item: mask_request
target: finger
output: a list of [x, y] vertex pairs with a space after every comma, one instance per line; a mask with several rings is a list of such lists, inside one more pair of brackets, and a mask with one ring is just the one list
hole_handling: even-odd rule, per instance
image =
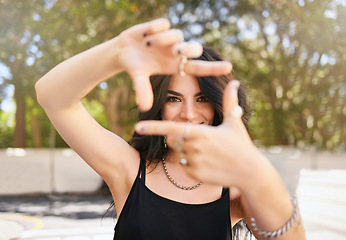
[[142, 25], [144, 30], [143, 32], [143, 36], [145, 37], [156, 33], [168, 30], [170, 28], [170, 24], [169, 20], [163, 18], [159, 18], [145, 23]]
[[223, 96], [223, 110], [224, 118], [223, 125], [226, 126], [233, 126], [242, 137], [243, 140], [247, 139], [247, 140], [251, 142], [252, 141], [246, 129], [242, 120], [243, 111], [241, 107], [239, 106], [238, 97], [238, 90], [240, 85], [239, 81], [235, 80], [231, 80], [233, 81], [230, 81], [225, 90]]
[[227, 122], [228, 119], [236, 118], [240, 119], [242, 115], [242, 110], [238, 104], [238, 91], [240, 83], [236, 80], [232, 80], [227, 86], [224, 92], [223, 97], [223, 108], [224, 118]]
[[156, 46], [166, 46], [175, 44], [183, 40], [184, 37], [183, 32], [177, 29], [172, 29], [170, 30], [161, 32], [150, 36], [145, 39], [146, 41], [147, 46], [155, 45]]
[[153, 95], [152, 88], [150, 83], [149, 76], [131, 74], [131, 78], [133, 79], [133, 84], [136, 95], [137, 104], [140, 111], [148, 111], [152, 107], [153, 101]]
[[177, 44], [173, 47], [173, 53], [176, 55], [185, 56], [188, 58], [196, 58], [202, 55], [203, 51], [203, 48], [201, 44], [197, 42], [192, 42], [192, 41], [190, 42], [181, 42]]
[[186, 123], [181, 123], [169, 121], [142, 121], [137, 123], [135, 130], [138, 134], [147, 135], [163, 135], [161, 136], [168, 135], [178, 136], [182, 137], [186, 135], [186, 130], [190, 131], [187, 137], [188, 138], [194, 137], [197, 132], [195, 129], [198, 127], [203, 127], [200, 125], [198, 126], [194, 125], [190, 126], [190, 128], [191, 129], [187, 129], [187, 125]]
[[228, 113], [232, 111], [238, 104], [238, 99], [237, 94], [240, 83], [236, 80], [231, 80], [226, 87], [224, 91], [223, 98], [223, 111], [224, 113]]
[[194, 60], [190, 60], [185, 64], [184, 69], [184, 71], [188, 74], [196, 76], [211, 76], [226, 75], [232, 72], [232, 65], [230, 62], [224, 61], [210, 61]]

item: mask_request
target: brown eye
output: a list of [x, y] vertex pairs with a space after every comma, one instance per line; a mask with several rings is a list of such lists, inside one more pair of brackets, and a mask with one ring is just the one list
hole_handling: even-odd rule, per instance
[[169, 96], [168, 98], [167, 96], [166, 102], [180, 102], [181, 100], [177, 97], [173, 96]]
[[204, 96], [202, 96], [198, 98], [197, 101], [198, 102], [209, 102], [209, 100]]

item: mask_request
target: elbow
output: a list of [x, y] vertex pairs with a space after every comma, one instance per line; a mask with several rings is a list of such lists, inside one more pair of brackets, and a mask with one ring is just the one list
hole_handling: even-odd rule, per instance
[[55, 111], [64, 108], [64, 109], [68, 108], [72, 106], [70, 99], [65, 96], [62, 92], [57, 89], [60, 87], [55, 84], [51, 84], [53, 83], [48, 78], [42, 77], [41, 79], [36, 82], [34, 86], [36, 94], [36, 99], [39, 105], [48, 113], [47, 111]]
[[43, 99], [43, 93], [40, 80], [36, 82], [34, 88], [35, 86], [36, 98], [38, 103], [42, 106], [44, 101], [43, 101], [42, 97]]
[[36, 82], [34, 88], [35, 86], [36, 97], [37, 101], [41, 107], [43, 107], [45, 109], [51, 98], [48, 93], [48, 90], [43, 86], [45, 85], [41, 78], [40, 80], [39, 80]]

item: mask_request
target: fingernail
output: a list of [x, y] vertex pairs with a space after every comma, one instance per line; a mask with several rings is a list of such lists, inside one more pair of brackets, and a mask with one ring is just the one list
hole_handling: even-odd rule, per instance
[[179, 49], [177, 49], [175, 53], [176, 55], [180, 55], [181, 54], [181, 50]]
[[190, 58], [195, 58], [196, 56], [196, 58], [202, 55], [203, 51], [203, 48], [201, 44], [196, 42], [189, 42], [189, 46], [188, 53]]
[[138, 123], [137, 124], [135, 127], [135, 131], [138, 133], [143, 133], [145, 130], [145, 128], [142, 124]]
[[151, 42], [149, 40], [146, 44], [148, 47], [151, 46]]

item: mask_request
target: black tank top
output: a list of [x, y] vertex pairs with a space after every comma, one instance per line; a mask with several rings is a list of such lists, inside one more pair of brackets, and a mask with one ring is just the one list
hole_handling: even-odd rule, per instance
[[232, 240], [232, 234], [230, 216], [230, 201], [228, 189], [223, 189], [221, 198], [209, 203], [201, 204], [187, 204], [174, 201], [158, 195], [145, 186], [145, 163], [141, 163], [138, 174], [135, 180], [115, 227], [115, 231], [114, 240], [157, 240], [155, 239], [169, 240]]

